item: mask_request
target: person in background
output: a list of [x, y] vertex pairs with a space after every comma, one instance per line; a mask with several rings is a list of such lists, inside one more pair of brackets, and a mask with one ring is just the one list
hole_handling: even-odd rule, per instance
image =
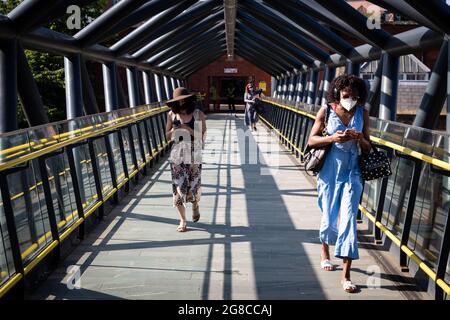
[[[359, 155], [358, 147], [364, 152], [370, 152], [369, 113], [363, 108], [367, 97], [367, 87], [363, 80], [353, 75], [344, 74], [333, 80], [327, 97], [330, 109], [328, 121], [325, 128], [325, 120], [328, 106], [321, 108], [318, 113], [309, 138], [308, 143], [311, 147], [319, 147], [331, 144], [331, 148], [327, 154], [322, 168], [318, 175], [317, 183], [318, 197], [318, 204], [322, 214], [319, 236], [322, 244], [321, 261], [321, 268], [326, 271], [336, 270], [334, 264], [330, 261], [329, 246], [335, 245], [334, 256], [343, 260], [342, 286], [344, 290], [349, 293], [357, 292], [357, 288], [350, 278], [350, 269], [353, 260], [359, 259], [357, 235], [357, 224], [356, 220], [360, 199], [363, 189], [363, 184], [358, 159]], [[322, 135], [323, 129], [327, 130], [327, 136]]]
[[237, 117], [235, 103], [235, 88], [233, 84], [230, 84], [227, 90], [228, 107], [229, 107], [230, 114], [231, 114], [233, 110], [234, 112], [235, 117]]
[[246, 87], [244, 97], [244, 102], [246, 103], [245, 112], [245, 125], [250, 127], [252, 131], [256, 131], [257, 130], [256, 126], [257, 120], [258, 122], [258, 117], [255, 106], [256, 100], [259, 96], [254, 89], [254, 87], [252, 83], [248, 83]]
[[213, 106], [213, 111], [220, 111], [220, 104], [218, 100], [218, 96], [216, 87], [213, 85], [211, 85], [210, 90], [210, 98], [212, 102]]

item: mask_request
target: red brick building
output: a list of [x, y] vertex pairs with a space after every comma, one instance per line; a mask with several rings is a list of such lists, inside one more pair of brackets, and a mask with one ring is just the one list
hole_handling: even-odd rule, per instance
[[236, 103], [240, 104], [243, 103], [244, 89], [250, 77], [257, 88], [261, 88], [266, 95], [270, 95], [271, 89], [271, 76], [267, 73], [236, 54], [233, 60], [228, 59], [226, 53], [223, 56], [189, 76], [188, 81], [191, 90], [206, 93], [207, 104], [210, 102], [210, 90], [212, 85], [216, 88], [221, 104], [227, 104], [227, 90], [229, 86], [235, 86], [235, 91]]

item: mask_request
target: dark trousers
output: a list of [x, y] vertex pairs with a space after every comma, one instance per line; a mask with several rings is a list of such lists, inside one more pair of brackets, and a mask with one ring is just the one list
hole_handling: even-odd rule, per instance
[[228, 97], [228, 103], [229, 111], [230, 111], [234, 110], [232, 111], [236, 112], [235, 101], [234, 97]]

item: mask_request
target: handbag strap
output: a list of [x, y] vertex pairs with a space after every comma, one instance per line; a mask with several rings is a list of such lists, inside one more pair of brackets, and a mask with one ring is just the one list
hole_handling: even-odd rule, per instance
[[330, 115], [331, 110], [331, 106], [328, 102], [327, 107], [326, 115], [325, 119], [324, 128], [322, 132], [322, 136], [327, 136], [328, 134], [326, 130], [328, 124], [328, 120]]

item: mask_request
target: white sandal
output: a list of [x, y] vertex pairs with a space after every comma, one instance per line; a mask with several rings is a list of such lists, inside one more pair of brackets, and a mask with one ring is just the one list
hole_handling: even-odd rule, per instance
[[352, 293], [356, 292], [357, 288], [357, 286], [353, 284], [351, 280], [342, 280], [341, 282], [343, 286], [343, 289], [348, 293]]
[[[335, 270], [335, 266], [334, 265], [329, 259], [324, 259], [326, 260], [321, 261], [321, 268], [327, 271], [333, 271]], [[331, 268], [331, 270], [327, 270], [326, 268]]]

